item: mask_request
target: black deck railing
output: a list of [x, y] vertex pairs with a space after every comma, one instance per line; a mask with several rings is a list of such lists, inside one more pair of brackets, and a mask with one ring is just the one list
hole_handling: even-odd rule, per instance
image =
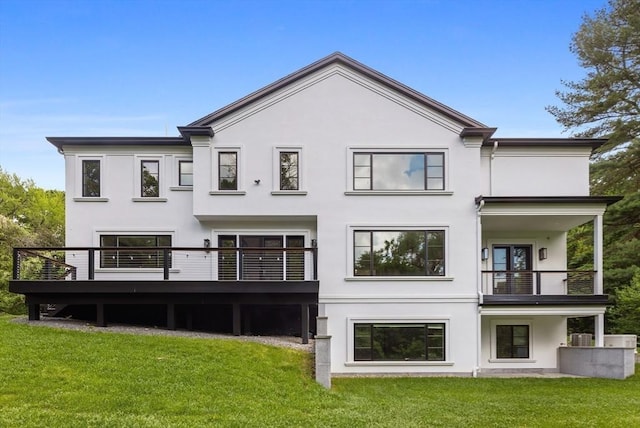
[[146, 279], [164, 279], [234, 281], [296, 281], [317, 280], [317, 248], [289, 248], [235, 247], [213, 248], [191, 247], [58, 247], [54, 248], [15, 248], [13, 254], [13, 280], [93, 280], [97, 277], [116, 280], [134, 280], [138, 277]]
[[596, 271], [573, 270], [559, 271], [555, 270], [533, 271], [506, 271], [488, 270], [482, 272], [483, 293], [491, 295], [595, 295], [595, 281]]

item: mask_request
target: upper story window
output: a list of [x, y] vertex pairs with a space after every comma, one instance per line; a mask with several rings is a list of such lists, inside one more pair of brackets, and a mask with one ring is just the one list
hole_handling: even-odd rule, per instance
[[158, 160], [141, 160], [141, 197], [159, 197], [160, 195], [159, 174], [160, 166]]
[[218, 153], [218, 190], [238, 190], [238, 152], [222, 151]]
[[279, 155], [279, 174], [280, 190], [300, 190], [299, 181], [299, 151], [281, 151]]
[[86, 160], [82, 160], [82, 197], [101, 197], [101, 175], [100, 160]]
[[355, 276], [445, 276], [445, 230], [355, 230], [353, 241], [354, 260], [353, 267]]
[[407, 191], [444, 190], [445, 186], [444, 153], [439, 152], [353, 152], [353, 190]]
[[193, 161], [180, 160], [178, 163], [178, 168], [179, 172], [178, 183], [179, 186], [193, 186]]
[[[171, 235], [100, 235], [100, 247], [118, 247], [118, 250], [104, 250], [100, 252], [100, 268], [162, 268], [164, 259], [163, 250], [153, 250], [154, 247], [171, 247]], [[143, 247], [150, 247], [149, 251]]]

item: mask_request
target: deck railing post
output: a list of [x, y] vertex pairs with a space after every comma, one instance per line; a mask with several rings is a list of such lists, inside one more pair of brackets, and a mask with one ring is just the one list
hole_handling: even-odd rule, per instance
[[318, 249], [319, 248], [315, 247], [313, 249], [313, 280], [317, 280], [318, 278]]
[[535, 274], [535, 283], [536, 281], [535, 288], [535, 293], [536, 295], [540, 295], [541, 291], [541, 273], [540, 271], [536, 271]]
[[163, 250], [163, 266], [164, 280], [168, 280], [169, 278], [169, 251], [166, 247]]
[[88, 279], [90, 280], [94, 280], [95, 274], [95, 250], [93, 249], [88, 249]]
[[20, 253], [18, 249], [14, 247], [13, 252], [13, 271], [12, 273], [14, 281], [19, 279], [20, 271]]

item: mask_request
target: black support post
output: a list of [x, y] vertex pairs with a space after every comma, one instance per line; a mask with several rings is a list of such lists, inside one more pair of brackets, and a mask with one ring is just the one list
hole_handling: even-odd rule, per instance
[[164, 250], [163, 248], [163, 266], [164, 280], [168, 280], [169, 278], [169, 250], [165, 248]]
[[242, 335], [241, 334], [241, 311], [240, 304], [238, 303], [233, 303], [233, 335], [238, 336]]
[[96, 325], [99, 327], [105, 327], [107, 326], [106, 322], [105, 309], [105, 305], [101, 303], [100, 303], [96, 305]]
[[38, 304], [29, 304], [28, 307], [28, 316], [29, 320], [34, 321], [40, 320], [40, 305]]
[[93, 249], [88, 249], [88, 279], [90, 280], [94, 280], [95, 274], [95, 250]]
[[14, 248], [13, 251], [13, 278], [14, 280], [18, 280], [20, 275], [20, 254], [18, 249]]
[[167, 329], [170, 330], [176, 330], [175, 306], [175, 304], [174, 303], [170, 303], [168, 304], [167, 305]]
[[308, 344], [309, 340], [309, 304], [301, 304], [301, 336], [303, 344]]

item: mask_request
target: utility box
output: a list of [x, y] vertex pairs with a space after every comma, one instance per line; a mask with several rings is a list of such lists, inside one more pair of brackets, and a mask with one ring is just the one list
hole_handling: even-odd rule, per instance
[[632, 335], [622, 334], [620, 335], [604, 335], [604, 347], [632, 348], [637, 350], [637, 335]]
[[578, 347], [588, 347], [592, 346], [592, 334], [584, 333], [574, 333], [570, 335], [570, 345]]

